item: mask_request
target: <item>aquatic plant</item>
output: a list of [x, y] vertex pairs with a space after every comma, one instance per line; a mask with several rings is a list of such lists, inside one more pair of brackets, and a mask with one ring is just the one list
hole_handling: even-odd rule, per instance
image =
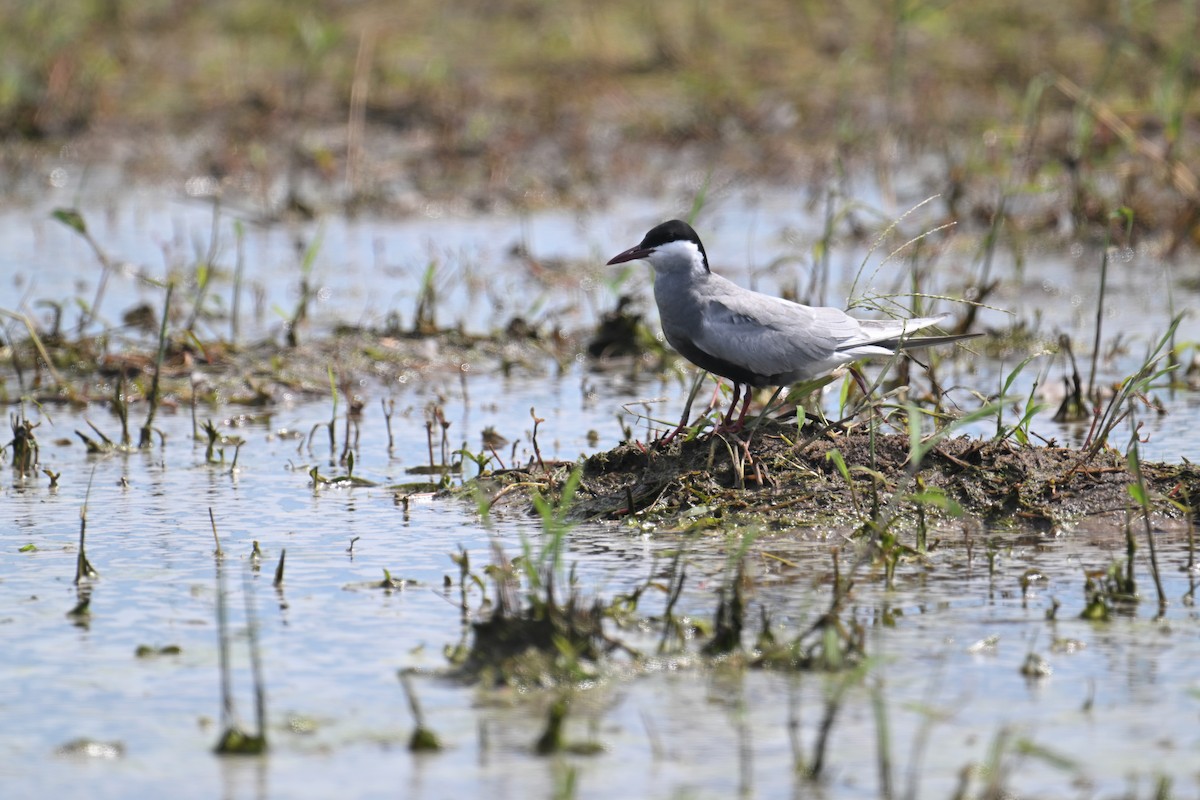
[[84, 503], [80, 510], [80, 528], [78, 550], [76, 561], [76, 569], [73, 583], [78, 586], [82, 583], [95, 580], [100, 576], [90, 562], [86, 553], [86, 536], [88, 503], [95, 473], [95, 469], [93, 468], [85, 495]]
[[431, 259], [423, 273], [418, 294], [413, 323], [412, 333], [416, 335], [431, 335], [437, 333], [438, 329], [436, 321], [438, 262]]
[[313, 238], [302, 248], [298, 271], [299, 284], [297, 304], [290, 316], [278, 311], [286, 319], [286, 342], [288, 347], [295, 348], [299, 346], [299, 331], [308, 318], [308, 307], [315, 293], [312, 283], [312, 275], [315, 263], [322, 245], [324, 233], [323, 228], [319, 228]]
[[1114, 560], [1104, 569], [1085, 570], [1084, 598], [1085, 604], [1079, 617], [1089, 620], [1107, 620], [1117, 609], [1128, 609], [1137, 603], [1138, 593], [1134, 573], [1134, 556], [1136, 552], [1136, 541], [1126, 530], [1126, 557], [1122, 560]]
[[1166, 332], [1153, 347], [1149, 348], [1138, 369], [1121, 381], [1117, 389], [1103, 406], [1096, 404], [1091, 428], [1081, 449], [1082, 454], [1077, 464], [1078, 469], [1092, 460], [1106, 445], [1111, 434], [1133, 411], [1133, 401], [1144, 401], [1146, 395], [1158, 380], [1167, 375], [1174, 369], [1171, 365], [1159, 366], [1168, 354], [1166, 347], [1171, 342], [1182, 319], [1182, 315], [1177, 315], [1171, 321]]
[[172, 293], [175, 284], [167, 283], [164, 305], [158, 339], [158, 346], [150, 391], [147, 395], [147, 416], [140, 433], [138, 449], [149, 449], [152, 443], [153, 423], [161, 398], [160, 393], [160, 378], [167, 345], [167, 338], [166, 334]]
[[[598, 599], [587, 601], [581, 596], [571, 576], [563, 574], [563, 557], [566, 547], [566, 536], [572, 526], [566, 515], [583, 473], [577, 466], [567, 478], [556, 498], [546, 498], [537, 492], [534, 503], [541, 520], [543, 544], [536, 552], [531, 537], [522, 536], [520, 557], [511, 561], [493, 539], [493, 560], [487, 572], [494, 586], [494, 597], [489, 615], [471, 624], [471, 645], [453, 653], [465, 674], [490, 682], [535, 684], [577, 681], [588, 676], [605, 651], [621, 645], [608, 639], [603, 630], [604, 604]], [[464, 554], [455, 558], [460, 567], [461, 604], [465, 611], [469, 563]]]
[[[1012, 438], [1025, 447], [1031, 444], [1030, 436], [1032, 422], [1035, 416], [1047, 408], [1047, 404], [1037, 401], [1037, 391], [1042, 379], [1040, 375], [1034, 380], [1027, 396], [1017, 409], [1020, 415], [1016, 422], [1009, 425], [1004, 424], [1003, 408], [997, 408], [995, 441], [1000, 442]], [[1000, 386], [998, 397], [1010, 397], [1014, 382], [1030, 363], [1045, 354], [1039, 352], [1029, 355], [1007, 374]]]
[[18, 475], [25, 476], [34, 473], [38, 465], [39, 447], [33, 430], [41, 424], [34, 423], [22, 415], [10, 414], [10, 427], [12, 431], [13, 439], [4, 447], [11, 450], [11, 466]]
[[315, 423], [310, 431], [308, 438], [308, 446], [311, 451], [312, 441], [317, 431], [323, 427], [327, 430], [329, 441], [329, 450], [331, 459], [336, 451], [336, 428], [339, 399], [339, 390], [332, 364], [326, 366], [326, 370], [331, 399], [331, 412], [329, 422]]

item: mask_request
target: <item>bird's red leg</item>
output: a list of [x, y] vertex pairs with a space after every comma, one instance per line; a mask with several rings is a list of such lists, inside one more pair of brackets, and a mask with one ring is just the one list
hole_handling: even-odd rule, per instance
[[[720, 426], [721, 429], [730, 429], [732, 418], [737, 406], [741, 390], [741, 384], [737, 382], [733, 382], [733, 396], [727, 413]], [[749, 387], [747, 387], [746, 398], [748, 403], [750, 395]]]
[[[746, 384], [744, 396], [741, 394], [742, 384], [734, 382], [734, 394], [728, 412], [721, 423], [713, 429], [713, 433], [738, 432], [744, 428], [744, 421], [752, 396], [752, 388]], [[743, 399], [742, 409], [736, 423], [733, 422], [733, 417], [737, 407], [739, 398]]]
[[747, 414], [752, 395], [751, 387], [747, 386], [743, 404], [738, 420], [733, 430], [740, 431], [744, 428], [744, 421]]
[[855, 364], [850, 366], [849, 371], [859, 388], [865, 398], [870, 398], [870, 390], [866, 382], [866, 379], [859, 367]]

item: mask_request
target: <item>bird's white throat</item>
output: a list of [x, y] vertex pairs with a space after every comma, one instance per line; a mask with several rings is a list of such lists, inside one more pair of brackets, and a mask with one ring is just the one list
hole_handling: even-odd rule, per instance
[[648, 259], [657, 272], [666, 273], [703, 273], [708, 272], [708, 267], [698, 246], [693, 242], [686, 240], [677, 240], [655, 247]]

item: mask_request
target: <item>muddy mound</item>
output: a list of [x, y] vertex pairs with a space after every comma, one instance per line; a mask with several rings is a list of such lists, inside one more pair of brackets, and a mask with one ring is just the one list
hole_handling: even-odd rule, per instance
[[[581, 461], [581, 480], [568, 514], [578, 520], [619, 520], [633, 515], [653, 517], [658, 523], [677, 524], [736, 517], [781, 527], [824, 521], [857, 522], [882, 514], [965, 513], [991, 523], [1049, 526], [1084, 516], [1117, 512], [1135, 507], [1128, 486], [1137, 483], [1124, 455], [1108, 449], [1092, 455], [1071, 448], [1023, 446], [1009, 440], [950, 438], [935, 444], [914, 469], [908, 436], [832, 430], [798, 436], [794, 427], [770, 422], [749, 437], [709, 436], [652, 448], [631, 442]], [[493, 506], [515, 510], [530, 508], [533, 491], [552, 495], [572, 466], [559, 464], [504, 471], [483, 479], [497, 490]], [[1155, 511], [1178, 515], [1190, 496], [1200, 496], [1200, 470], [1190, 464], [1143, 463], [1141, 467]]]

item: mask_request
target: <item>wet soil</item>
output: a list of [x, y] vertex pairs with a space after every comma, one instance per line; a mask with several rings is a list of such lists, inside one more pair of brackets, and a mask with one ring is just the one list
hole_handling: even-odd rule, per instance
[[[582, 461], [582, 480], [568, 513], [579, 520], [619, 520], [633, 518], [669, 528], [750, 523], [780, 528], [831, 522], [858, 524], [872, 519], [915, 522], [922, 513], [929, 518], [961, 513], [997, 526], [1050, 528], [1087, 516], [1121, 513], [1134, 508], [1128, 486], [1137, 482], [1124, 456], [1110, 449], [1091, 455], [1076, 449], [961, 437], [940, 441], [913, 470], [907, 435], [870, 434], [863, 429], [804, 432], [798, 436], [794, 426], [770, 421], [748, 439], [714, 434], [655, 448], [630, 442]], [[1200, 496], [1200, 469], [1191, 464], [1144, 463], [1140, 465], [1156, 513], [1178, 516], [1188, 497]], [[499, 472], [483, 479], [493, 491], [493, 509], [531, 510], [531, 490], [546, 492], [550, 484], [561, 481], [566, 468], [533, 467]], [[848, 483], [829, 454], [836, 449], [851, 471]]]
[[[509, 329], [493, 335], [472, 335], [456, 330], [386, 330], [343, 326], [331, 335], [302, 340], [289, 347], [271, 339], [237, 346], [226, 342], [204, 342], [181, 335], [168, 342], [160, 372], [160, 390], [167, 403], [201, 403], [256, 407], [272, 405], [290, 396], [327, 396], [331, 393], [329, 371], [333, 367], [337, 382], [355, 384], [366, 377], [386, 385], [424, 375], [457, 376], [472, 369], [543, 374], [547, 365], [570, 358], [576, 347], [573, 339], [527, 327], [514, 330]], [[154, 345], [147, 344], [109, 353], [100, 339], [87, 338], [73, 341], [46, 339], [41, 342], [50, 362], [39, 356], [35, 343], [27, 339], [0, 350], [5, 364], [0, 369], [0, 378], [39, 404], [71, 404], [79, 406], [110, 401], [118, 388], [127, 404], [143, 402], [151, 386], [155, 365]]]

